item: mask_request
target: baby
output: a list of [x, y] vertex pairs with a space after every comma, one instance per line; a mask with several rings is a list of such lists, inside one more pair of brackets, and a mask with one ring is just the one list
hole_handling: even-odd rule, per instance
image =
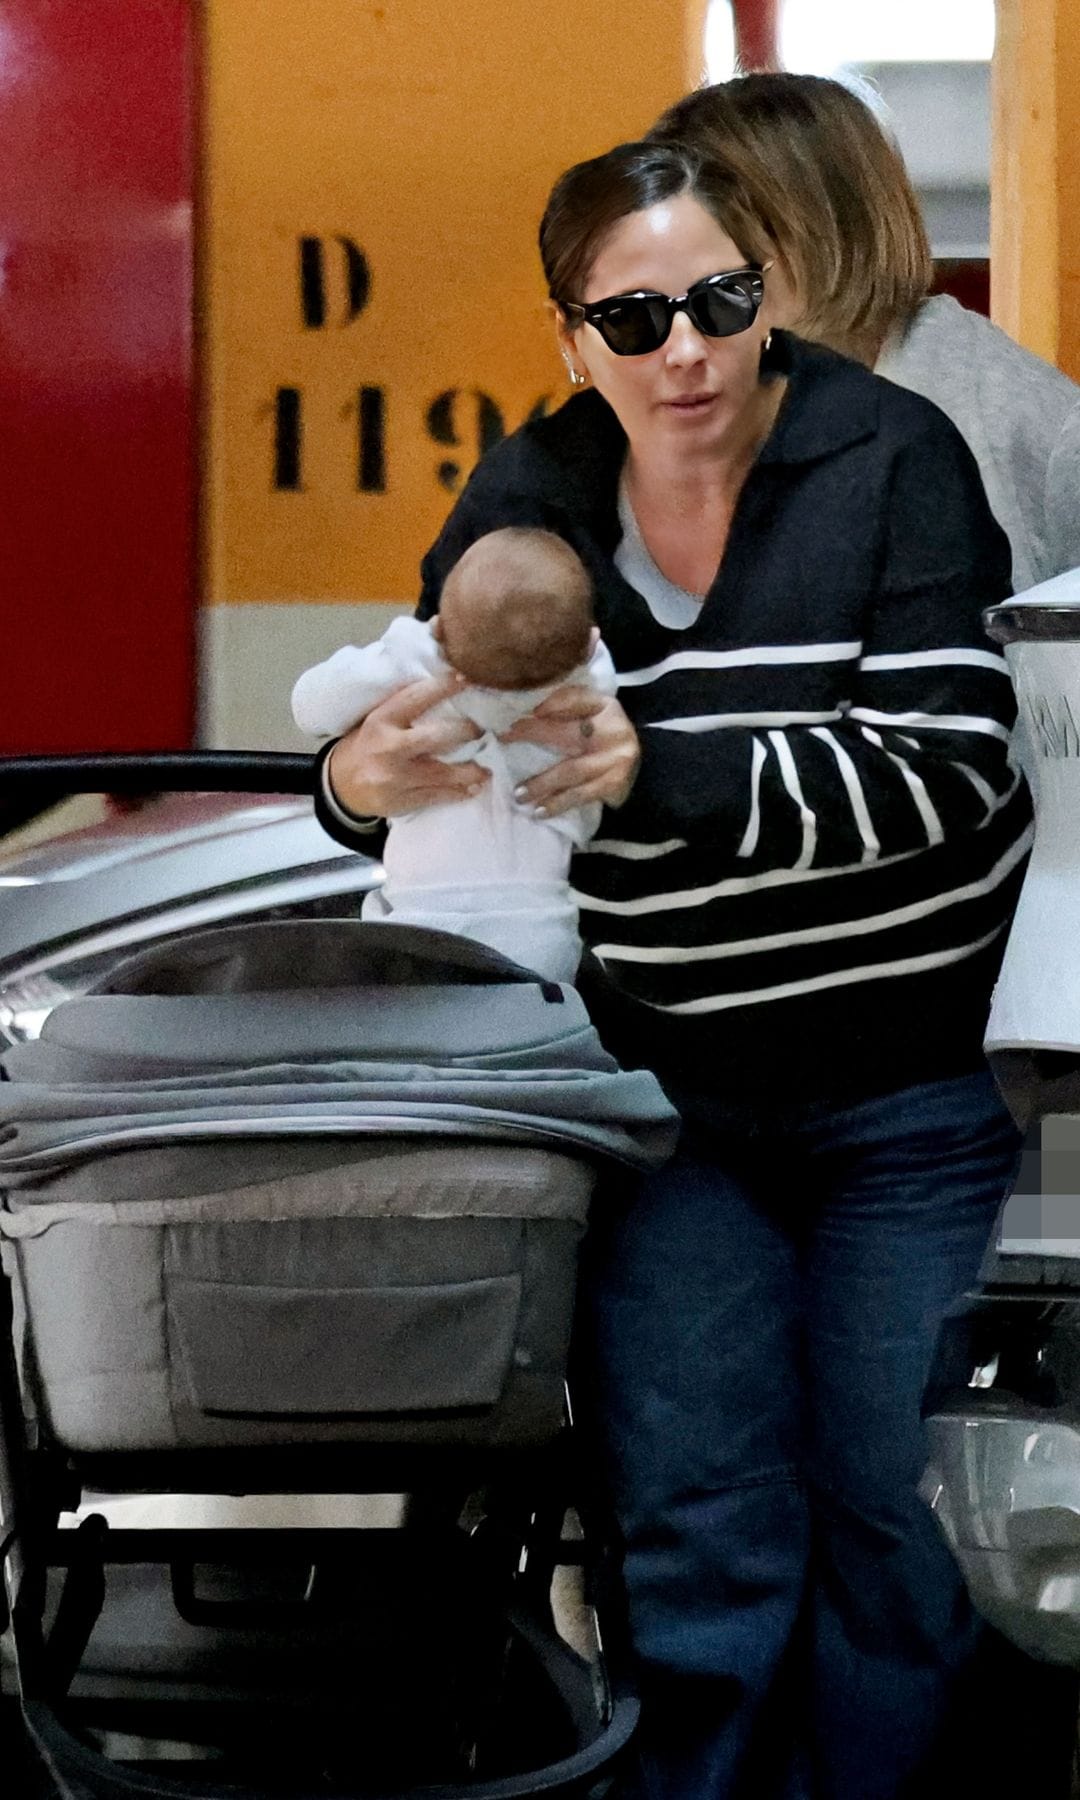
[[432, 709], [432, 715], [466, 718], [477, 726], [478, 738], [445, 755], [446, 762], [475, 761], [490, 771], [490, 779], [469, 799], [422, 808], [392, 819], [383, 855], [386, 883], [364, 899], [362, 916], [453, 931], [491, 947], [553, 980], [574, 981], [580, 954], [577, 913], [567, 881], [571, 852], [589, 841], [600, 820], [599, 803], [541, 820], [513, 799], [516, 787], [560, 759], [564, 753], [526, 742], [502, 743], [499, 737], [556, 688], [570, 683], [606, 696], [616, 692], [615, 669], [593, 623], [593, 586], [577, 554], [555, 533], [510, 527], [483, 536], [464, 553], [444, 584], [438, 616], [427, 622], [401, 617], [372, 646], [344, 648], [300, 677], [292, 694], [293, 716], [301, 729], [319, 735], [339, 735], [360, 721], [378, 702], [407, 682], [457, 670], [470, 684]]

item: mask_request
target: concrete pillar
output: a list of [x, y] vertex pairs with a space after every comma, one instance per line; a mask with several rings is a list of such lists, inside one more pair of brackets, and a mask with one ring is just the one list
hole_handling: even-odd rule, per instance
[[377, 635], [392, 608], [415, 602], [419, 562], [484, 447], [569, 391], [547, 318], [535, 233], [550, 183], [567, 165], [644, 131], [661, 110], [702, 77], [704, 0], [620, 0], [617, 11], [572, 0], [460, 0], [442, 7], [425, 0], [206, 0], [205, 19], [202, 273], [204, 596], [202, 741], [224, 744], [291, 744], [287, 691], [297, 670], [343, 641]]
[[991, 281], [993, 318], [1021, 342], [1080, 380], [1080, 211], [1075, 198], [1080, 189], [1080, 11], [1075, 0], [998, 0], [993, 80], [993, 156], [991, 202]]

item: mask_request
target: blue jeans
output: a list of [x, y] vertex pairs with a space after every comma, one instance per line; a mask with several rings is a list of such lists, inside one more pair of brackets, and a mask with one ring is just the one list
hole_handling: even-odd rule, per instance
[[[936, 1795], [954, 1714], [980, 1634], [950, 1554], [916, 1489], [925, 1462], [919, 1409], [940, 1318], [973, 1279], [1017, 1158], [1018, 1136], [986, 1071], [851, 1105], [750, 1119], [730, 1116], [720, 1100], [675, 1094], [685, 1122], [679, 1151], [628, 1206], [601, 1209], [588, 1244], [583, 1330], [592, 1412], [624, 1541], [626, 1582], [643, 1698], [639, 1780], [649, 1800], [893, 1800]], [[996, 1732], [982, 1696], [982, 1731]]]

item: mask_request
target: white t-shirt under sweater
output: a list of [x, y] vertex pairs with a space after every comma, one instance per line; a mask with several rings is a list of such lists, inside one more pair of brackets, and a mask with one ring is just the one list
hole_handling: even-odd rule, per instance
[[[431, 718], [466, 718], [481, 728], [482, 736], [445, 755], [445, 762], [475, 761], [491, 772], [491, 778], [469, 799], [424, 808], [392, 818], [383, 855], [386, 883], [365, 899], [362, 916], [449, 930], [486, 944], [553, 979], [573, 981], [580, 954], [576, 912], [567, 881], [571, 854], [596, 832], [602, 810], [597, 804], [542, 820], [514, 800], [515, 788], [561, 759], [561, 753], [530, 743], [501, 744], [499, 734], [533, 711], [556, 687], [579, 685], [606, 696], [616, 693], [617, 680], [608, 650], [599, 642], [587, 662], [558, 682], [533, 690], [498, 690], [470, 685], [431, 708]], [[292, 695], [293, 715], [302, 731], [335, 737], [353, 726], [390, 693], [415, 680], [445, 676], [451, 670], [428, 623], [403, 616], [370, 646], [347, 646], [299, 677]]]

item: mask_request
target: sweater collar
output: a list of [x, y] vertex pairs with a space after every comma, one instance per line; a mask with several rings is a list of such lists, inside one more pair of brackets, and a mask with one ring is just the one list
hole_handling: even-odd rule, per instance
[[[764, 368], [788, 378], [788, 389], [772, 429], [757, 458], [757, 464], [775, 466], [809, 464], [829, 457], [873, 435], [878, 426], [879, 382], [858, 363], [784, 331], [774, 330]], [[546, 499], [578, 519], [588, 522], [603, 542], [613, 547], [619, 536], [617, 502], [619, 477], [625, 456], [626, 436], [610, 406], [592, 389], [567, 401], [557, 412], [530, 428], [533, 450], [540, 452], [540, 468], [529, 457], [529, 486], [539, 477]]]
[[786, 331], [774, 330], [762, 367], [788, 378], [788, 388], [775, 424], [758, 457], [759, 464], [805, 464], [825, 459], [875, 435], [879, 418], [879, 382], [864, 366], [821, 345], [807, 342]]

